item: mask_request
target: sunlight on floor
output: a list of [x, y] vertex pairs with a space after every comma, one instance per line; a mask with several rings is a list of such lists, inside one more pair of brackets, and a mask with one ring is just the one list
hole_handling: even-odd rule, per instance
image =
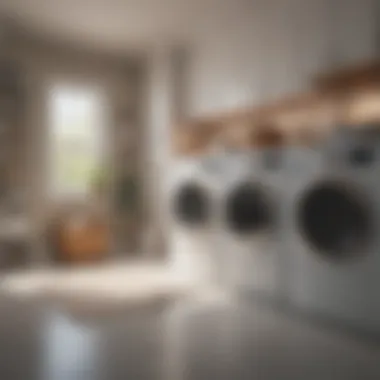
[[20, 272], [16, 272], [4, 275], [0, 284], [0, 291], [11, 296], [24, 297], [39, 297], [60, 296], [73, 298], [80, 297], [109, 300], [123, 300], [134, 301], [148, 300], [160, 297], [171, 297], [193, 295], [195, 290], [208, 298], [211, 293], [216, 294], [206, 285], [201, 285], [203, 289], [199, 292], [200, 286], [193, 281], [178, 275], [169, 265], [158, 264], [122, 262], [97, 267], [79, 268], [73, 269], [69, 268], [59, 269], [50, 268]]

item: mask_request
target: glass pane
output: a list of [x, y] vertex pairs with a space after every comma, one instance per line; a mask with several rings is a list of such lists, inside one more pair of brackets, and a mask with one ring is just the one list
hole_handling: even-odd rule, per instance
[[72, 88], [64, 86], [56, 86], [50, 93], [49, 105], [50, 117], [50, 172], [50, 191], [55, 195], [75, 195], [86, 196], [90, 192], [94, 174], [99, 168], [102, 157], [102, 99], [97, 92], [89, 88]]

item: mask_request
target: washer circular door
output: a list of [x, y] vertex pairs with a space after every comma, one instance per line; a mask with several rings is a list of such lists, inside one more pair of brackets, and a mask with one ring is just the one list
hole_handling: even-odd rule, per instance
[[226, 224], [229, 230], [238, 235], [243, 235], [255, 233], [264, 230], [271, 226], [272, 222], [272, 211], [268, 197], [263, 186], [257, 183], [247, 181], [236, 186], [227, 196], [225, 206], [225, 212]]
[[199, 227], [208, 223], [211, 218], [211, 197], [206, 187], [195, 181], [189, 181], [181, 184], [174, 193], [173, 202], [173, 210], [175, 218], [182, 224], [188, 227]]
[[320, 181], [307, 189], [301, 196], [297, 206], [296, 215], [298, 228], [306, 242], [317, 252], [330, 258], [342, 258], [365, 252], [371, 242], [373, 235], [373, 223], [371, 209], [366, 200], [361, 194], [354, 190], [352, 186], [335, 181]]

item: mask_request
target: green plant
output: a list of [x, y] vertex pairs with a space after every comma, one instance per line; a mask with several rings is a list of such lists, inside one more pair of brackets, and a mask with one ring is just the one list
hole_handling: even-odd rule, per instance
[[94, 190], [96, 193], [102, 192], [106, 189], [109, 182], [109, 173], [104, 167], [100, 166], [98, 168], [94, 169], [92, 174], [91, 177], [91, 186]]
[[138, 180], [135, 175], [131, 174], [126, 174], [121, 178], [117, 187], [117, 206], [122, 213], [133, 213], [137, 210], [139, 197], [138, 194], [139, 190], [138, 185]]

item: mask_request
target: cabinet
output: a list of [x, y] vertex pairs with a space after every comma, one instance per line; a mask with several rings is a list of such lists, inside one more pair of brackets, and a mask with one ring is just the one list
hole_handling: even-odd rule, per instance
[[[25, 147], [23, 141], [23, 126], [22, 119], [24, 112], [24, 105], [22, 79], [21, 71], [17, 65], [10, 60], [0, 59], [0, 209], [2, 210], [5, 206], [10, 207], [20, 207], [14, 203], [21, 201], [15, 199], [19, 190], [24, 186], [18, 182], [22, 179], [23, 153]], [[6, 210], [10, 212], [15, 210]]]
[[24, 130], [25, 92], [23, 77], [21, 68], [11, 59], [1, 56], [0, 61], [0, 220], [2, 225], [0, 238], [1, 266], [18, 265], [27, 261], [30, 247], [30, 237], [31, 225], [27, 213], [27, 203], [25, 190], [26, 164], [25, 153], [27, 149]]

